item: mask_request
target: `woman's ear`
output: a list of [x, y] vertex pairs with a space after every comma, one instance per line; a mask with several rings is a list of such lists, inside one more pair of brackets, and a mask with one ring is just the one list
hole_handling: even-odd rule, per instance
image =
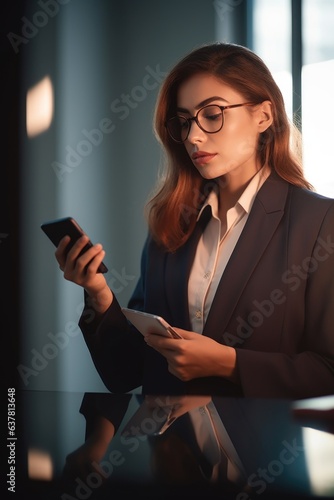
[[267, 100], [268, 101], [263, 101], [259, 106], [258, 111], [257, 109], [258, 117], [258, 122], [259, 132], [261, 133], [268, 129], [272, 123], [273, 122], [272, 109], [272, 104], [271, 102]]

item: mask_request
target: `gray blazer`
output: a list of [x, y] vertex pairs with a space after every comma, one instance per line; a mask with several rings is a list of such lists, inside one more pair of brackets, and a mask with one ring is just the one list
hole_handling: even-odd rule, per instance
[[[106, 386], [112, 392], [126, 392], [140, 386], [146, 394], [187, 393], [284, 398], [294, 399], [334, 394], [334, 201], [288, 183], [273, 173], [262, 186], [256, 197], [246, 224], [219, 283], [203, 333], [221, 343], [234, 346], [237, 352], [237, 362], [240, 384], [233, 384], [219, 377], [200, 378], [184, 383], [169, 373], [165, 359], [145, 343], [141, 335], [127, 323], [116, 299], [101, 320], [97, 320], [87, 298], [79, 324], [96, 367]], [[164, 252], [149, 236], [144, 246], [141, 262], [141, 276], [127, 307], [162, 315], [172, 326], [190, 330], [187, 294], [188, 277], [199, 237], [211, 215], [211, 208], [207, 207], [187, 243], [174, 253]]]

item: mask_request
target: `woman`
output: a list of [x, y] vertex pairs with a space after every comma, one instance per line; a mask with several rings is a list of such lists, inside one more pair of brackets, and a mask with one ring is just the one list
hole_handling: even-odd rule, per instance
[[254, 397], [304, 398], [334, 393], [334, 201], [315, 194], [305, 178], [299, 160], [291, 152], [292, 133], [281, 94], [268, 69], [260, 58], [248, 49], [234, 44], [216, 43], [198, 48], [181, 60], [164, 80], [156, 106], [155, 127], [157, 137], [166, 153], [166, 175], [148, 204], [149, 234], [143, 250], [140, 278], [127, 307], [160, 315], [182, 335], [183, 339], [170, 339], [155, 335], [141, 336], [126, 320], [118, 302], [102, 274], [95, 273], [105, 254], [100, 243], [78, 258], [88, 238], [83, 236], [65, 258], [65, 251], [69, 238], [64, 238], [56, 251], [56, 257], [66, 279], [83, 287], [85, 291], [85, 308], [79, 323], [96, 367], [107, 388], [113, 392], [127, 392], [141, 386], [145, 394], [209, 394]]

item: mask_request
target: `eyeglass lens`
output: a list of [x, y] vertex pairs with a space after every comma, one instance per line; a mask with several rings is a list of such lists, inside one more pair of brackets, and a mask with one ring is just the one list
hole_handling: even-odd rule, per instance
[[192, 120], [196, 121], [197, 125], [206, 133], [214, 133], [219, 131], [223, 125], [223, 111], [218, 105], [211, 105], [203, 107], [199, 110], [195, 117], [191, 118], [186, 118], [182, 116], [176, 116], [167, 121], [167, 128], [169, 133], [173, 139], [179, 142], [184, 142], [187, 138], [189, 133]]

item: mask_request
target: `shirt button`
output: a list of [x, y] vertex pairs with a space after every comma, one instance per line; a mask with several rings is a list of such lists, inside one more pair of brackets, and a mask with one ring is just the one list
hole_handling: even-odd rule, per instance
[[202, 317], [202, 312], [199, 310], [197, 310], [195, 314], [196, 319], [201, 319]]
[[211, 273], [212, 272], [208, 271], [204, 274], [204, 278], [206, 279], [210, 279], [209, 278], [211, 274]]

